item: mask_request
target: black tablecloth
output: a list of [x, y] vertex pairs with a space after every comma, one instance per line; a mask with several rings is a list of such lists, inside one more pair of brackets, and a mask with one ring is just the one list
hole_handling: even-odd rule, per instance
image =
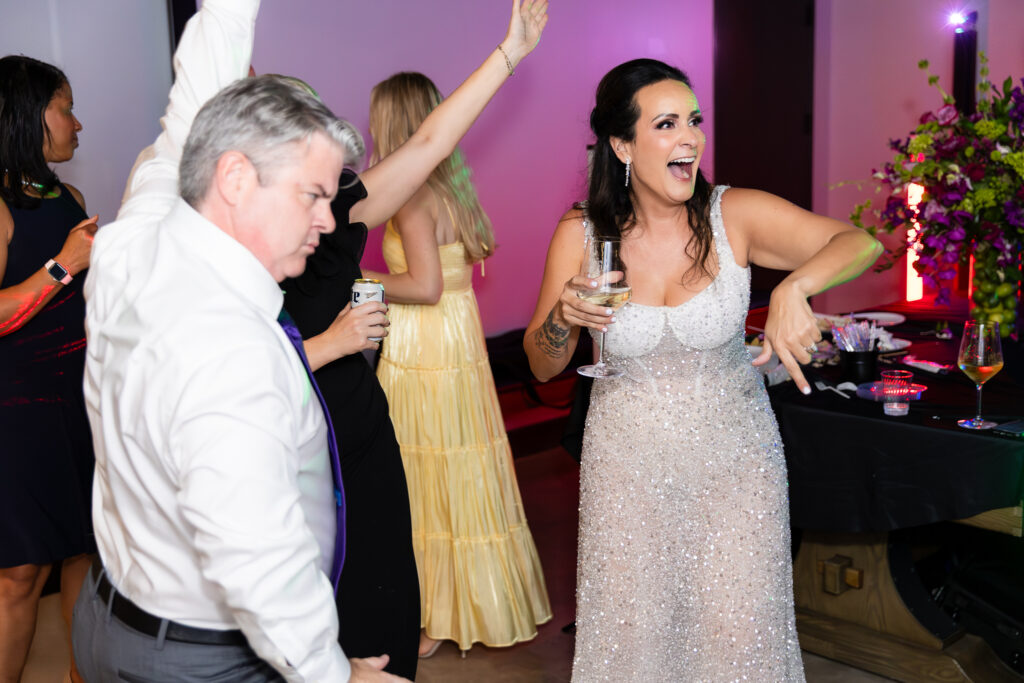
[[[928, 386], [920, 401], [911, 402], [909, 415], [901, 417], [884, 416], [881, 404], [856, 397], [845, 399], [829, 391], [816, 391], [805, 397], [790, 383], [771, 388], [770, 393], [783, 438], [789, 471], [792, 525], [807, 530], [858, 532], [886, 531], [972, 516], [987, 510], [1018, 505], [1024, 494], [1024, 440], [958, 428], [956, 420], [975, 415], [975, 385], [957, 370], [945, 376], [914, 370], [914, 382]], [[991, 379], [983, 389], [983, 415], [998, 422], [1024, 418], [1024, 389], [1008, 373]], [[916, 340], [910, 351], [922, 358], [948, 363], [955, 361], [960, 328], [955, 339], [944, 343], [919, 334], [932, 324], [911, 321], [895, 329], [897, 336]], [[838, 369], [827, 367], [817, 372], [826, 380], [839, 382]]]

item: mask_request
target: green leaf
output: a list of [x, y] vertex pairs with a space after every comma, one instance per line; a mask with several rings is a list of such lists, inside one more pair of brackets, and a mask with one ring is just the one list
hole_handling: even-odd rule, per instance
[[928, 78], [928, 84], [930, 85], [934, 85], [938, 82], [939, 78], [937, 75], [930, 75]]
[[928, 69], [929, 65], [929, 61], [927, 60], [920, 60], [918, 63], [918, 68], [922, 70]]

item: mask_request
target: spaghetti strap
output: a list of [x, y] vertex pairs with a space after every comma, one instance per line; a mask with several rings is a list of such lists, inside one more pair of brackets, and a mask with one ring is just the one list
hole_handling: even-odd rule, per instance
[[453, 228], [457, 225], [454, 215], [448, 203], [446, 198], [442, 196], [441, 198], [447, 212], [449, 216], [450, 221]]
[[[442, 196], [441, 199], [448, 214], [453, 228], [457, 225], [454, 215], [446, 198]], [[485, 268], [484, 263], [486, 259], [480, 259], [481, 271], [481, 277], [485, 277]]]

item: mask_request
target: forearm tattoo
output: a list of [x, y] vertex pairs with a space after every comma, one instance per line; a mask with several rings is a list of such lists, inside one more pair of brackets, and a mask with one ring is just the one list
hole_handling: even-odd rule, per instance
[[535, 331], [534, 335], [536, 344], [540, 351], [552, 358], [558, 359], [565, 356], [571, 328], [563, 327], [554, 322], [554, 310], [552, 310], [542, 326]]

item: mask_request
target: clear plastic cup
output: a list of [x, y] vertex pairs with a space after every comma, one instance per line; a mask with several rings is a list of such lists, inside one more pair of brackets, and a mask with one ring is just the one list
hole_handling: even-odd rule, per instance
[[908, 396], [913, 375], [910, 371], [902, 370], [883, 370], [881, 374], [882, 380], [883, 406], [884, 414], [891, 416], [903, 416], [909, 413], [909, 401]]

